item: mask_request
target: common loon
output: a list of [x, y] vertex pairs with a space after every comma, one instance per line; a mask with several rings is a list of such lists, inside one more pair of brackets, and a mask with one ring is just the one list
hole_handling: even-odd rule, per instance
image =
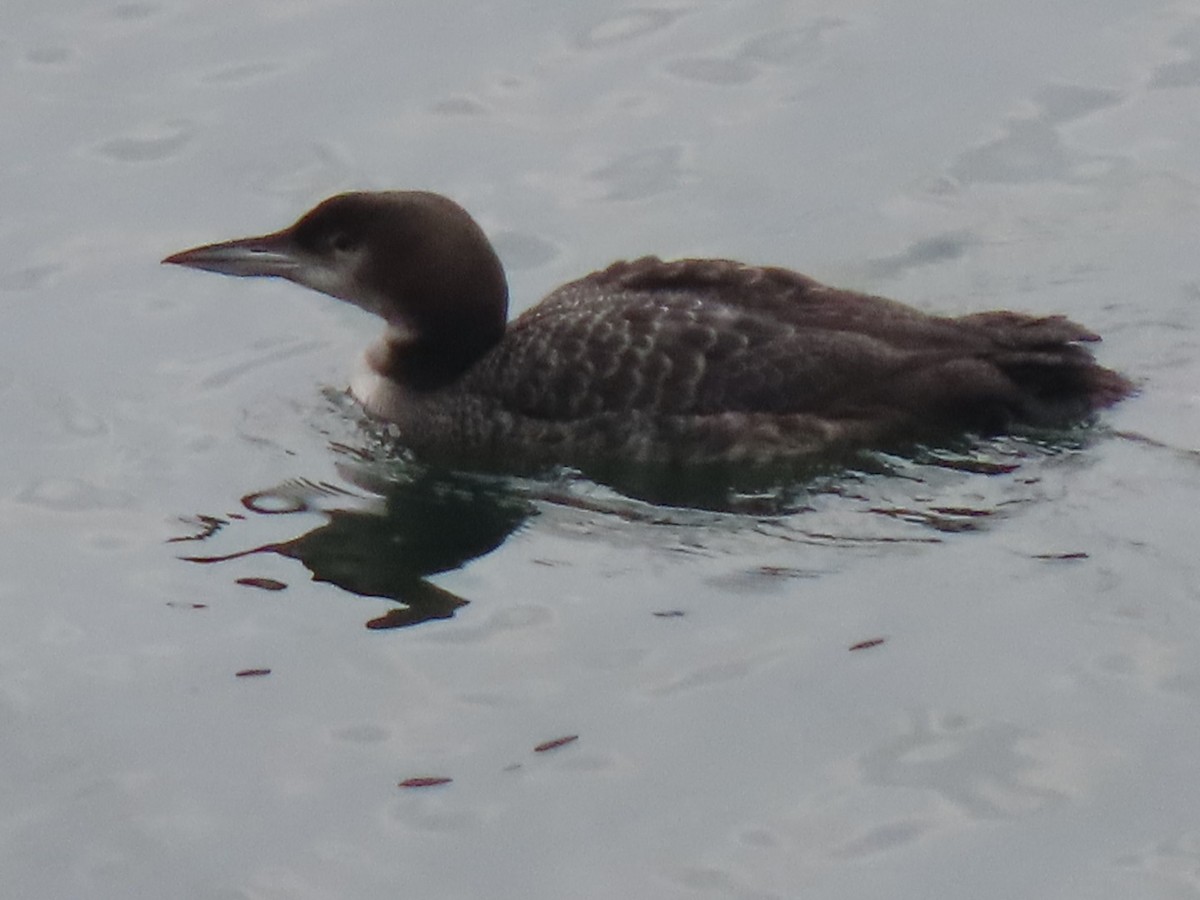
[[672, 465], [769, 463], [965, 433], [998, 434], [1017, 426], [1062, 426], [1118, 401], [1133, 389], [1124, 376], [1098, 365], [1082, 344], [1100, 337], [1061, 316], [1037, 317], [1003, 310], [942, 318], [887, 299], [828, 287], [796, 272], [720, 259], [661, 260], [652, 256], [618, 263], [564, 285], [507, 325], [508, 290], [502, 265], [482, 230], [464, 209], [444, 196], [422, 191], [349, 192], [327, 199], [282, 231], [187, 249], [164, 259], [168, 263], [232, 275], [280, 277], [354, 304], [385, 319], [386, 331], [365, 353], [365, 371], [350, 390], [369, 414], [398, 425], [403, 443], [419, 455], [440, 461], [494, 465], [652, 463]]

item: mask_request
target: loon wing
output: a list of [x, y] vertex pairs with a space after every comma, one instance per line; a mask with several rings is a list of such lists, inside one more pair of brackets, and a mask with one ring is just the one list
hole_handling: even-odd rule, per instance
[[796, 272], [713, 259], [666, 262], [649, 257], [615, 265], [559, 288], [511, 324], [504, 343], [473, 372], [472, 387], [524, 416], [565, 421], [601, 414], [641, 412], [662, 415], [711, 415], [725, 412], [814, 414], [831, 419], [901, 419], [912, 416], [986, 430], [1005, 427], [1013, 421], [1048, 422], [1075, 416], [1114, 401], [1129, 391], [1123, 378], [1099, 366], [1079, 343], [1099, 340], [1096, 335], [1061, 317], [1039, 318], [997, 311], [956, 318], [932, 316], [886, 298], [830, 288]]

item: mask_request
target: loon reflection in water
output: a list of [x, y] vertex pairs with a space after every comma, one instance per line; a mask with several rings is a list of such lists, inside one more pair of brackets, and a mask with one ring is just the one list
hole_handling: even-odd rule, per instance
[[[327, 522], [296, 537], [220, 555], [189, 554], [181, 558], [190, 562], [217, 563], [271, 553], [300, 561], [316, 581], [333, 584], [357, 596], [383, 598], [402, 604], [367, 622], [371, 629], [397, 628], [450, 617], [468, 601], [427, 581], [427, 576], [454, 570], [497, 548], [537, 510], [527, 499], [503, 489], [501, 485], [442, 473], [419, 473], [413, 478], [372, 485], [379, 502], [364, 508], [337, 508], [322, 510], [319, 500], [332, 493], [339, 504], [347, 502], [344, 490], [298, 481], [244, 496], [241, 504], [247, 511], [268, 514], [322, 512]], [[201, 516], [194, 520], [202, 527], [198, 533], [172, 540], [194, 542], [209, 540], [234, 517]], [[257, 585], [264, 579], [248, 578], [241, 583]]]

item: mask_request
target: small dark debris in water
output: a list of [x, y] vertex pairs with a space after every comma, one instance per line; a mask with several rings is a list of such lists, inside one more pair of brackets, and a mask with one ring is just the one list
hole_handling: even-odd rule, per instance
[[859, 642], [849, 647], [849, 651], [854, 651], [868, 649], [878, 646], [884, 643], [886, 639], [884, 638], [875, 638]]
[[652, 613], [655, 617], [666, 618], [684, 617], [685, 613], [684, 610], [674, 609], [669, 610], [655, 611]]
[[201, 603], [194, 603], [175, 601], [167, 601], [167, 606], [172, 608], [189, 609], [207, 609], [209, 604]]
[[241, 513], [232, 513], [228, 515], [229, 519], [237, 520], [241, 521], [246, 519], [245, 515]]
[[236, 677], [258, 677], [267, 675], [271, 673], [271, 669], [267, 668], [254, 668], [241, 670], [235, 673]]
[[279, 591], [286, 588], [288, 584], [274, 579], [262, 577], [245, 577], [236, 579], [236, 583], [241, 585], [258, 588], [270, 591]]
[[522, 763], [512, 763], [502, 768], [502, 771], [506, 772], [510, 772], [517, 771], [523, 768]]
[[441, 776], [426, 776], [409, 778], [399, 782], [398, 786], [402, 788], [421, 788], [432, 787], [447, 784], [452, 782], [452, 778]]
[[541, 743], [533, 748], [533, 752], [542, 753], [557, 749], [578, 740], [579, 735], [569, 735]]
[[1043, 560], [1076, 560], [1089, 559], [1090, 555], [1086, 552], [1082, 551], [1075, 551], [1073, 552], [1035, 554], [1032, 558]]

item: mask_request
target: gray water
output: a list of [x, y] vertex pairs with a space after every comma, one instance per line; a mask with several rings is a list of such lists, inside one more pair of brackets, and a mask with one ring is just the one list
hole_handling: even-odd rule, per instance
[[[97, 3], [10, 1], [0, 26], [0, 416], [0, 878], [5, 896], [27, 898], [1119, 898], [1200, 896], [1200, 557], [1195, 550], [1200, 484], [1200, 281], [1196, 250], [1200, 171], [1200, 2], [703, 0], [629, 8], [616, 3], [164, 2]], [[1137, 379], [1143, 390], [1074, 442], [996, 441], [967, 453], [977, 471], [901, 459], [813, 482], [788, 516], [664, 511], [589, 486], [567, 485], [557, 503], [534, 488], [500, 499], [461, 485], [422, 507], [411, 483], [361, 459], [371, 444], [337, 393], [377, 326], [364, 314], [286, 284], [239, 282], [158, 266], [162, 255], [197, 243], [277, 228], [337, 189], [391, 187], [443, 190], [475, 212], [507, 262], [517, 312], [559, 283], [624, 256], [718, 255], [797, 268], [820, 279], [955, 314], [999, 307], [1068, 315], [1105, 335], [1101, 360]], [[433, 621], [386, 631], [362, 626], [423, 602]], [[437, 787], [398, 787], [411, 778], [451, 778]]]

